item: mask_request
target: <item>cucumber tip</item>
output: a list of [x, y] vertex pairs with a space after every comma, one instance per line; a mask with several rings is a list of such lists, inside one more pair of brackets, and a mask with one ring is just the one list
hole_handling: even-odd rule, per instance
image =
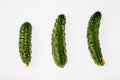
[[26, 64], [26, 67], [30, 66], [28, 65], [30, 64]]
[[102, 59], [102, 63], [101, 66], [104, 66], [105, 65], [105, 61], [106, 60]]

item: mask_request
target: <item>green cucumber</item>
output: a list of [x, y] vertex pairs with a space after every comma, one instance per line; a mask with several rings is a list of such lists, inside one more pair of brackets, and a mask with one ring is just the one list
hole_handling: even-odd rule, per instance
[[58, 15], [58, 16], [55, 23], [54, 28], [52, 32], [52, 43], [51, 41], [52, 47], [52, 53], [53, 59], [56, 65], [62, 68], [63, 67], [64, 67], [67, 62], [66, 46], [65, 37], [65, 30], [66, 18], [64, 14], [62, 14]]
[[103, 66], [104, 64], [105, 63], [103, 58], [101, 49], [99, 41], [99, 31], [100, 23], [102, 15], [101, 12], [97, 11], [90, 17], [90, 19], [88, 25], [87, 31], [87, 35], [88, 47], [89, 50], [93, 60], [94, 60], [94, 63], [98, 65]]
[[28, 22], [26, 22], [22, 24], [20, 28], [20, 29], [19, 33], [20, 31], [19, 38], [19, 51], [22, 62], [26, 64], [26, 66], [28, 66], [31, 60], [31, 40], [32, 28], [31, 24]]

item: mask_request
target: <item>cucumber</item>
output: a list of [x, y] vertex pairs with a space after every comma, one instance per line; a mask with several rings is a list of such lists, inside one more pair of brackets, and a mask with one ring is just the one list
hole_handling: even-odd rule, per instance
[[103, 63], [105, 63], [103, 58], [101, 49], [99, 41], [99, 31], [100, 23], [102, 15], [100, 11], [96, 11], [90, 18], [89, 23], [88, 21], [87, 35], [88, 48], [92, 57], [93, 60], [95, 64], [102, 66], [105, 64]]
[[19, 51], [21, 59], [24, 64], [26, 64], [26, 68], [28, 66], [31, 60], [31, 40], [32, 28], [31, 24], [28, 22], [26, 22], [21, 25], [19, 33], [20, 33], [19, 36]]
[[66, 18], [64, 14], [62, 14], [58, 15], [58, 16], [55, 23], [52, 33], [52, 43], [51, 41], [52, 47], [52, 53], [53, 59], [56, 65], [62, 68], [64, 67], [67, 62], [66, 46], [65, 37], [65, 30]]

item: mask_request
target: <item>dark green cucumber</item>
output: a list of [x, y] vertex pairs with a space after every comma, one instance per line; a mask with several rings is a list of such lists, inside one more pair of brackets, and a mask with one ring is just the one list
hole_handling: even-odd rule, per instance
[[88, 48], [91, 54], [92, 58], [93, 59], [95, 64], [102, 66], [104, 65], [104, 59], [103, 58], [101, 49], [99, 41], [99, 28], [102, 15], [101, 13], [102, 12], [96, 11], [90, 18], [88, 25], [87, 32], [87, 38], [88, 44]]
[[22, 62], [26, 64], [26, 66], [28, 66], [31, 60], [31, 40], [32, 28], [31, 24], [28, 22], [26, 22], [22, 24], [20, 28], [20, 29], [19, 33], [20, 31], [19, 38], [19, 51]]
[[52, 34], [52, 44], [51, 42], [52, 46], [52, 53], [53, 59], [56, 65], [60, 67], [64, 67], [67, 62], [66, 48], [65, 35], [65, 30], [66, 18], [64, 14], [60, 14], [60, 16], [59, 14], [56, 20]]

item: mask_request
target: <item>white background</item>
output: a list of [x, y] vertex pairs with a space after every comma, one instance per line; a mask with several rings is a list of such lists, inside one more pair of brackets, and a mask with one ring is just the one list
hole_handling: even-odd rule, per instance
[[[120, 78], [120, 23], [120, 1], [118, 0], [0, 0], [0, 80], [119, 80]], [[60, 13], [61, 15], [61, 13], [66, 15], [66, 37], [68, 62], [64, 68], [60, 68], [54, 64], [51, 53], [51, 36], [53, 27], [55, 20]], [[90, 17], [95, 11], [101, 11], [102, 15], [99, 37], [101, 45], [102, 51], [105, 61], [106, 62], [104, 66], [99, 66], [95, 64], [94, 63], [92, 59], [88, 50], [87, 40], [86, 38], [86, 34], [88, 22]], [[26, 68], [25, 64], [23, 64], [19, 56], [18, 47], [19, 29], [22, 23], [26, 22], [27, 21], [31, 23], [33, 27], [32, 36], [32, 60], [28, 68]]]

